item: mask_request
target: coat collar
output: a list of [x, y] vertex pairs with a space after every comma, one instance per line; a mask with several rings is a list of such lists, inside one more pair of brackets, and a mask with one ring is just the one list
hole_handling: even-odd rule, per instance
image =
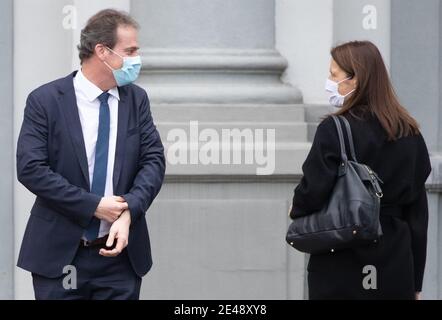
[[[89, 102], [92, 102], [98, 98], [103, 92], [102, 90], [89, 80], [87, 79], [81, 70], [79, 70], [74, 78], [74, 84], [75, 82], [74, 88], [81, 91]], [[115, 87], [109, 90], [108, 89], [108, 93], [113, 96], [118, 100], [120, 100], [119, 93], [117, 87]]]

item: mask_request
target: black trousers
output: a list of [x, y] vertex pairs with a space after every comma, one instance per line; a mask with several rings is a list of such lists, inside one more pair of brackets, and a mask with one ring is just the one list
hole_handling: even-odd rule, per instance
[[118, 257], [106, 257], [99, 255], [100, 247], [79, 247], [74, 260], [71, 265], [66, 267], [65, 272], [66, 274], [58, 278], [48, 278], [32, 273], [35, 298], [38, 300], [138, 300], [141, 286], [141, 278], [134, 272], [129, 260], [126, 248]]

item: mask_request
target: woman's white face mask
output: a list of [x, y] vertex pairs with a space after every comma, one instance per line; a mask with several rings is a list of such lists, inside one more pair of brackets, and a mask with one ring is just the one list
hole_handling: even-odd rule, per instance
[[328, 79], [326, 80], [325, 89], [329, 94], [329, 100], [330, 104], [340, 109], [343, 105], [346, 97], [355, 91], [355, 89], [354, 89], [345, 95], [341, 95], [338, 90], [339, 84], [347, 80], [351, 79], [351, 77], [349, 77], [338, 82]]

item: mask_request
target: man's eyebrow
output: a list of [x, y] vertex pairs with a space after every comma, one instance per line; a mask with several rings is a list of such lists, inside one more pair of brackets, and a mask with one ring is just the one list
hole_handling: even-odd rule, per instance
[[140, 49], [138, 46], [133, 46], [135, 47], [130, 47], [124, 50], [127, 51], [136, 51]]

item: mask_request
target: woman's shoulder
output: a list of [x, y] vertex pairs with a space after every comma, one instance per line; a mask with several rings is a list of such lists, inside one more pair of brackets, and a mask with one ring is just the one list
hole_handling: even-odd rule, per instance
[[[351, 124], [356, 123], [368, 123], [372, 122], [376, 119], [375, 115], [365, 108], [361, 107], [353, 108], [339, 115], [347, 119]], [[332, 113], [324, 116], [321, 120], [318, 127], [320, 126], [328, 128], [335, 126], [333, 118], [334, 115], [338, 116], [338, 113]]]
[[336, 131], [336, 126], [335, 121], [333, 118], [333, 114], [328, 114], [321, 118], [321, 119], [317, 127], [317, 131]]
[[333, 119], [332, 115], [326, 115], [325, 117], [321, 119], [321, 120], [317, 126], [315, 136], [315, 140], [325, 142], [334, 143], [335, 137], [338, 138], [337, 132], [336, 125]]
[[[376, 115], [368, 110], [361, 107], [361, 109], [351, 109], [339, 115], [347, 120], [353, 133], [359, 133], [363, 136], [365, 135], [374, 136], [378, 139], [385, 140], [387, 136], [385, 131]], [[321, 123], [323, 127], [329, 130], [336, 130], [336, 126], [332, 117], [335, 114], [331, 114], [326, 116]], [[342, 127], [345, 132], [345, 123], [342, 121], [340, 121]]]
[[[317, 132], [322, 133], [329, 134], [333, 132], [337, 132], [335, 120], [332, 118], [336, 115], [332, 114], [328, 114], [322, 118], [317, 127]], [[347, 112], [337, 117], [343, 117], [347, 119], [349, 123], [351, 128], [355, 126], [361, 126], [359, 125], [369, 124], [369, 122], [373, 119], [363, 118], [356, 118]], [[342, 129], [345, 130], [345, 124], [342, 120], [338, 120], [341, 125]]]

